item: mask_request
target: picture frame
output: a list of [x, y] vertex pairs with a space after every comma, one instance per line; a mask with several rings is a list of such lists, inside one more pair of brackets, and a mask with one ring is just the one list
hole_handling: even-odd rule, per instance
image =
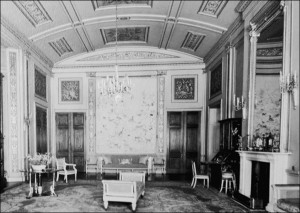
[[47, 101], [47, 77], [42, 71], [39, 67], [35, 66], [34, 67], [34, 76], [35, 92], [35, 96], [45, 101]]
[[175, 75], [171, 77], [172, 79], [172, 89], [171, 87], [172, 94], [172, 98], [171, 102], [176, 103], [186, 103], [197, 102], [198, 100], [198, 75], [194, 74], [196, 75]]
[[210, 99], [211, 99], [221, 94], [222, 92], [222, 63], [219, 63], [210, 73], [210, 78], [209, 82], [210, 88], [209, 92], [210, 91], [209, 95]]
[[82, 103], [82, 88], [83, 90], [82, 83], [82, 78], [60, 78], [59, 81], [59, 93], [58, 95], [60, 104], [75, 104]]

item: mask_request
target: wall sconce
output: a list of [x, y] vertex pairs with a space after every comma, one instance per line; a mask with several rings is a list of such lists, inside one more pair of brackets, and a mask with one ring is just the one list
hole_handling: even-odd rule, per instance
[[246, 105], [246, 101], [245, 101], [243, 96], [241, 96], [241, 98], [235, 96], [235, 93], [233, 96], [233, 106], [235, 111], [238, 111], [242, 109], [242, 113], [243, 119], [246, 119], [246, 112], [247, 114]]
[[281, 93], [285, 93], [287, 92], [291, 94], [293, 98], [294, 110], [298, 105], [299, 100], [298, 93], [298, 87], [297, 78], [297, 74], [295, 71], [292, 75], [292, 73], [289, 73], [285, 75], [284, 76], [281, 70], [280, 73], [280, 89]]

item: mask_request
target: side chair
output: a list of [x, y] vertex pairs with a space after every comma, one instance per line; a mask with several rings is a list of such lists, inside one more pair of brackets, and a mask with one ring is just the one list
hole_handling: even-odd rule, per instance
[[208, 189], [209, 187], [209, 175], [207, 174], [197, 174], [196, 166], [195, 161], [192, 161], [192, 167], [193, 175], [193, 179], [191, 185], [191, 187], [195, 188], [195, 187], [197, 183], [197, 179], [203, 179], [204, 183], [203, 184], [205, 187], [205, 183], [207, 180], [207, 184], [206, 185]]
[[[76, 164], [70, 164], [65, 162], [65, 158], [57, 158], [56, 161], [56, 166], [58, 171], [57, 172], [57, 180], [55, 181], [58, 181], [59, 177], [59, 175], [64, 175], [64, 181], [65, 179], [67, 184], [68, 180], [68, 178], [67, 180], [68, 175], [75, 175], [75, 181], [77, 181], [77, 173]], [[73, 167], [70, 169], [66, 168], [68, 167]]]

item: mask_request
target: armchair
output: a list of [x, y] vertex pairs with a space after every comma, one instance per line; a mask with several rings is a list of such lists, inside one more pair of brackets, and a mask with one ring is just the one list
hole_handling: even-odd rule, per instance
[[[64, 175], [64, 180], [66, 180], [66, 184], [68, 182], [67, 177], [69, 175], [75, 175], [75, 181], [77, 181], [77, 173], [76, 164], [70, 164], [65, 162], [65, 158], [57, 158], [56, 160], [56, 164], [57, 170], [60, 170], [58, 171], [57, 172], [57, 180], [55, 181], [58, 181], [59, 177], [59, 175]], [[70, 166], [73, 168], [71, 169], [67, 169], [67, 167], [68, 167]]]

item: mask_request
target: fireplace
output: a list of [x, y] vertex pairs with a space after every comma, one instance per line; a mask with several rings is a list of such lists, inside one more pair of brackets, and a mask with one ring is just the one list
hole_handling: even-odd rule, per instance
[[[264, 190], [268, 189], [268, 192], [262, 196], [262, 194], [258, 196], [264, 203], [263, 206], [266, 206], [266, 210], [269, 211], [272, 209], [272, 200], [273, 194], [271, 185], [276, 184], [287, 184], [287, 175], [286, 170], [288, 167], [288, 155], [292, 153], [267, 152], [243, 151], [237, 151], [240, 156], [240, 174], [239, 193], [249, 198], [249, 199], [255, 197], [257, 193], [255, 190], [255, 187], [262, 188], [260, 187], [265, 187]], [[255, 173], [259, 170], [261, 173], [259, 177], [260, 181], [264, 182], [263, 186], [261, 184], [263, 183], [257, 183], [257, 180], [253, 180], [253, 178], [257, 178]], [[268, 181], [263, 179], [268, 177]]]

